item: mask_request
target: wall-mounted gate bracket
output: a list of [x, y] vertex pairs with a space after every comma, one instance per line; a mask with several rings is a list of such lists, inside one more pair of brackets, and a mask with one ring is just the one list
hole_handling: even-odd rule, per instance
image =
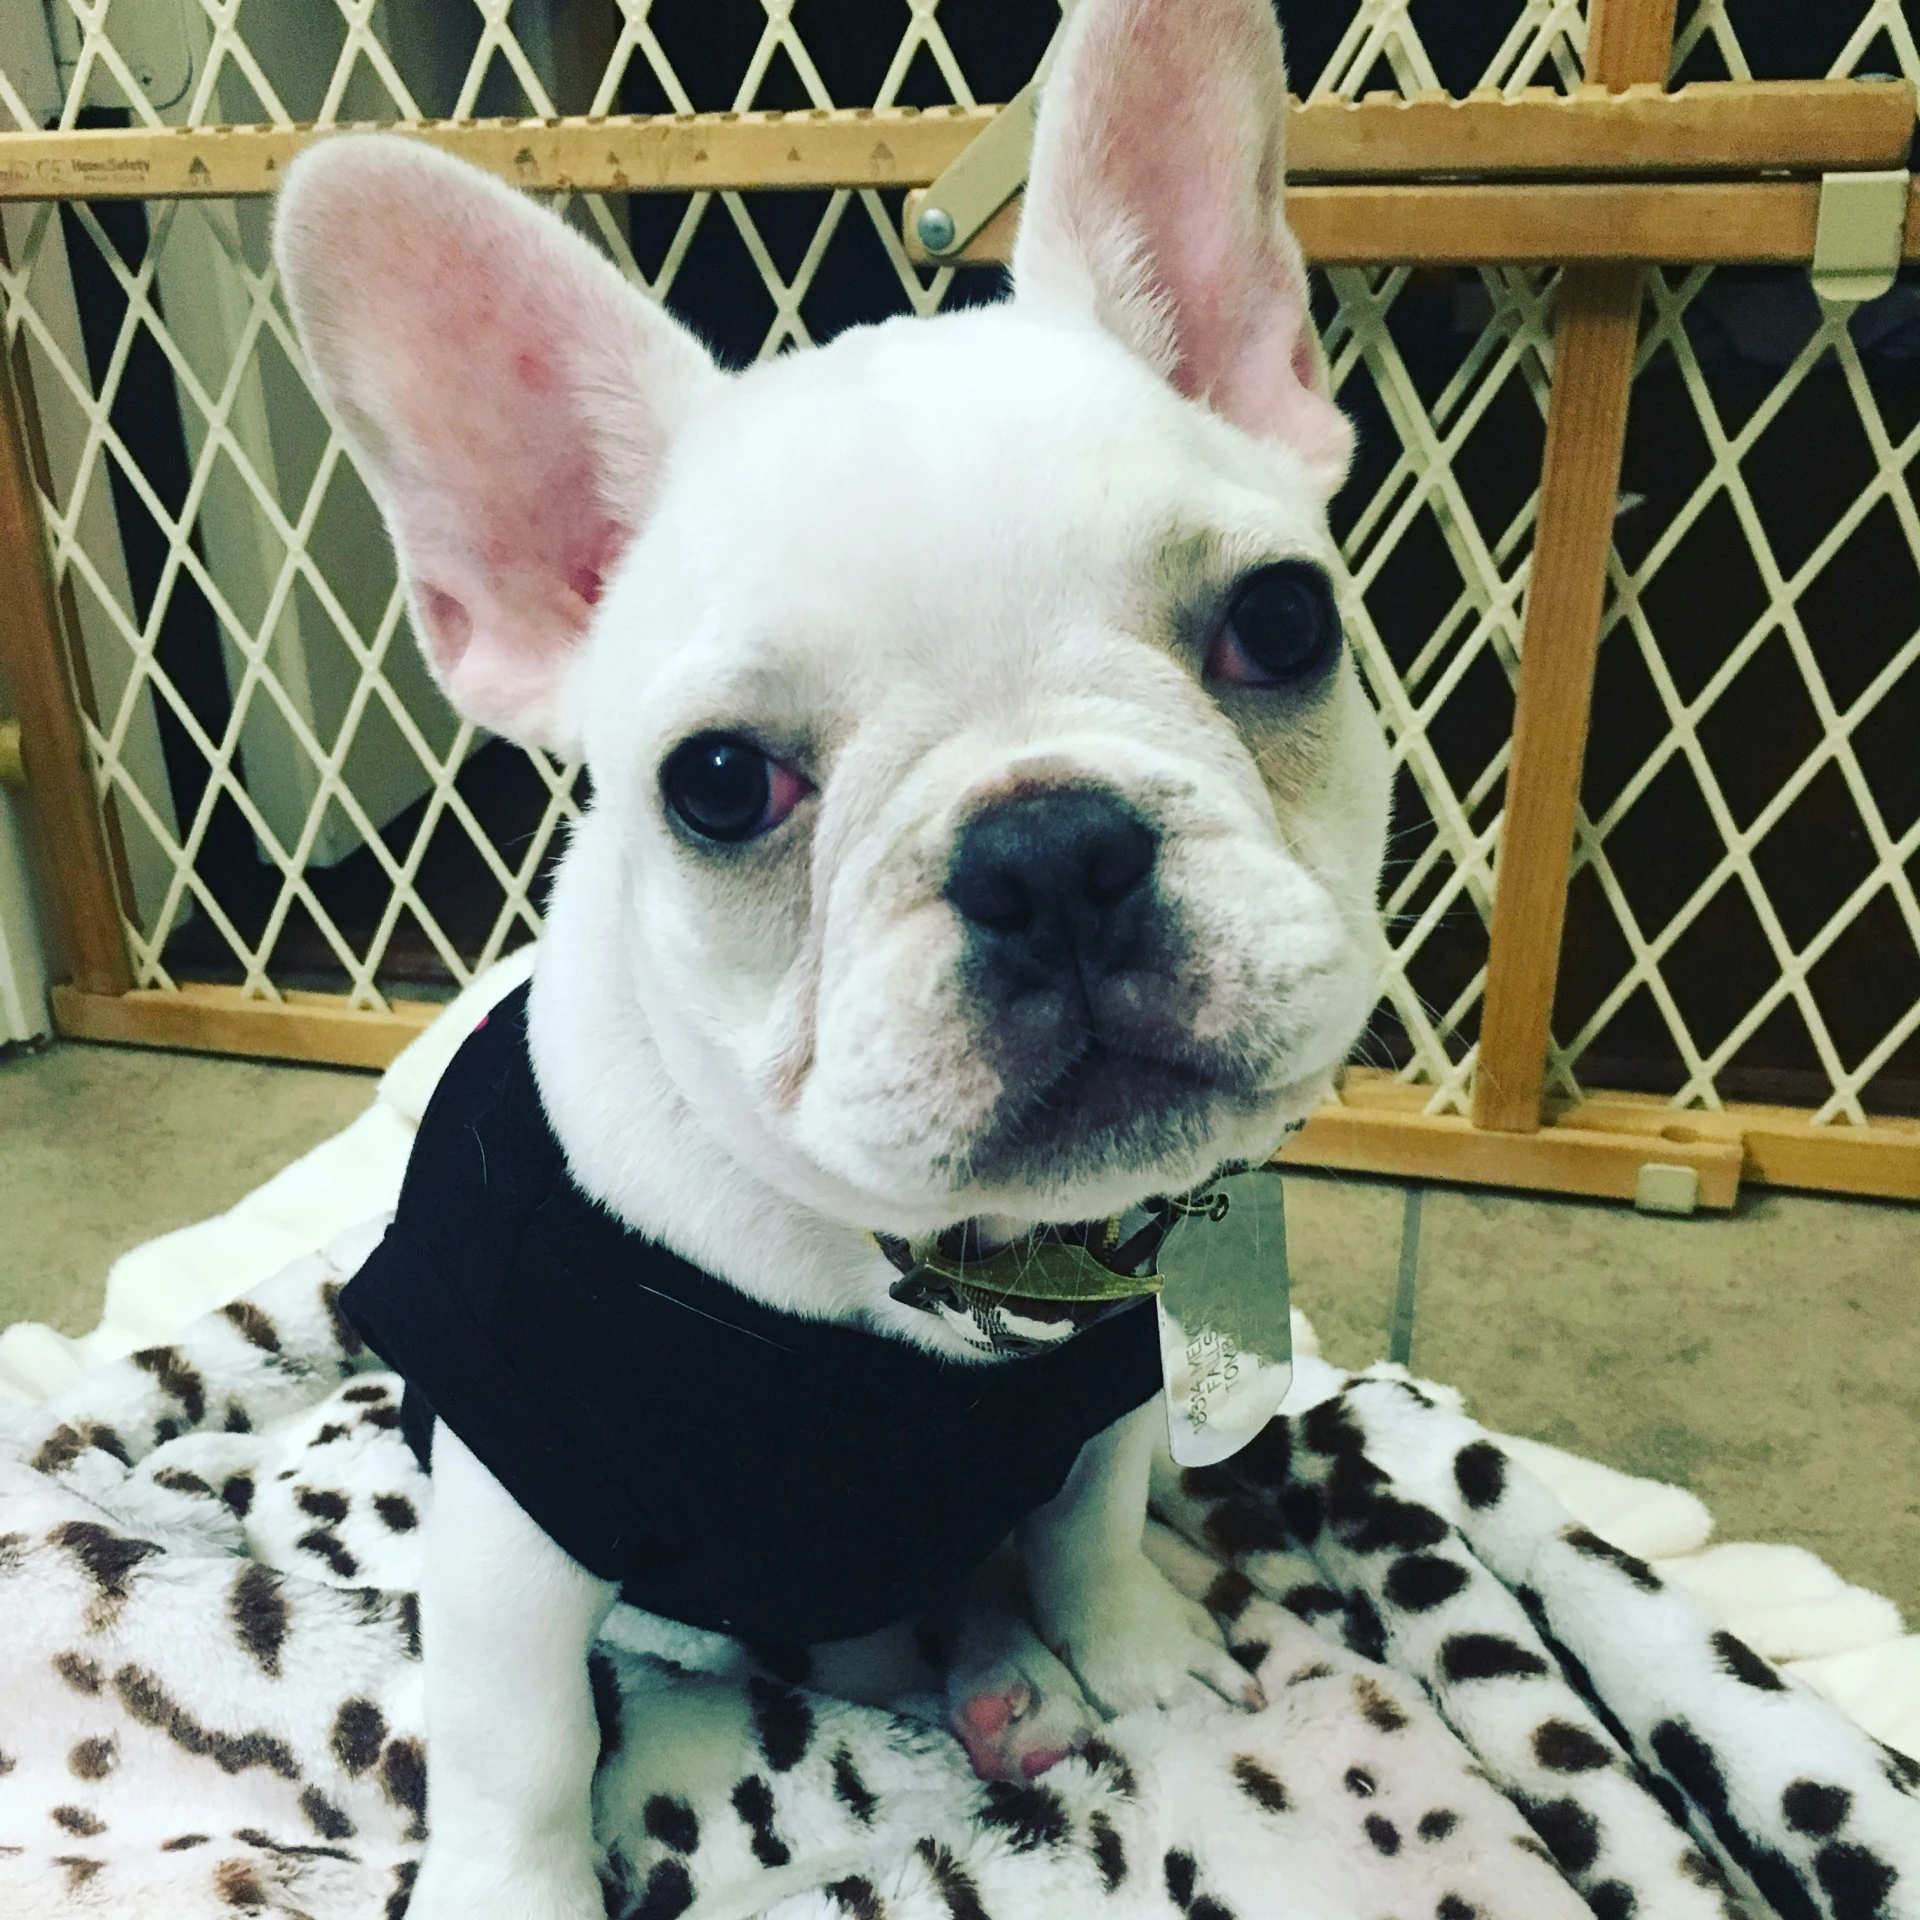
[[1866, 172], [1829, 172], [1822, 176], [1811, 270], [1813, 289], [1824, 301], [1859, 302], [1876, 298], [1891, 289], [1902, 258], [1910, 180], [1907, 169]]

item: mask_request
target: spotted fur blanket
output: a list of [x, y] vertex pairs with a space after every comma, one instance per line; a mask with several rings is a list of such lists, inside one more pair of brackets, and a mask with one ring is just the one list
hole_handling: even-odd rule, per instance
[[[1206, 1601], [1267, 1687], [1268, 1710], [1133, 1715], [1038, 1782], [981, 1786], [925, 1699], [858, 1707], [751, 1668], [728, 1646], [617, 1609], [592, 1665], [604, 1740], [595, 1800], [611, 1914], [866, 1920], [1435, 1916], [1435, 1920], [1676, 1920], [1773, 1911], [1787, 1920], [1920, 1916], [1920, 1766], [1882, 1746], [1710, 1620], [1645, 1564], [1579, 1527], [1511, 1455], [1437, 1393], [1385, 1372], [1351, 1377], [1305, 1360], [1292, 1411], [1235, 1463], [1159, 1483], [1149, 1546], [1175, 1582]], [[397, 1385], [333, 1313], [333, 1297], [379, 1228], [374, 1222], [192, 1325], [175, 1342], [96, 1369], [43, 1406], [0, 1408], [0, 1911], [9, 1916], [400, 1916], [429, 1813], [413, 1563], [429, 1490], [397, 1433]]]

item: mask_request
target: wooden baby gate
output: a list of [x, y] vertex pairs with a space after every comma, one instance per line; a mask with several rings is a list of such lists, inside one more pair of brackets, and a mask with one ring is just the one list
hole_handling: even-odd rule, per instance
[[[1753, 82], [1721, 0], [1699, 0], [1676, 35], [1676, 0], [1521, 1], [1479, 89], [1447, 97], [1401, 0], [1363, 0], [1292, 115], [1289, 218], [1333, 294], [1322, 327], [1337, 388], [1366, 393], [1388, 427], [1341, 525], [1350, 631], [1394, 754], [1417, 848], [1390, 872], [1389, 1065], [1357, 1066], [1285, 1153], [1300, 1165], [1632, 1198], [1652, 1166], [1700, 1206], [1729, 1207], [1742, 1181], [1920, 1199], [1920, 1066], [1920, 802], [1905, 820], [1861, 742], [1901, 704], [1920, 733], [1920, 614], [1839, 687], [1806, 606], [1868, 527], [1920, 558], [1915, 418], [1893, 417], [1849, 320], [1920, 247], [1920, 205], [1906, 182], [1920, 60], [1897, 0], [1858, 0], [1830, 78]], [[187, 50], [171, 105], [161, 94], [169, 47], [121, 48], [102, 0], [64, 0], [50, 112], [0, 66], [0, 192], [9, 384], [0, 449], [0, 694], [39, 843], [61, 969], [55, 1025], [70, 1036], [377, 1067], [421, 1028], [442, 993], [537, 928], [541, 884], [578, 770], [477, 742], [408, 670], [397, 587], [359, 579], [377, 540], [339, 441], [311, 403], [263, 244], [262, 202], [299, 148], [349, 120], [388, 123], [559, 201], [652, 294], [674, 295], [717, 230], [749, 260], [735, 304], [758, 302], [761, 353], [809, 341], [837, 253], [859, 243], [906, 306], [932, 312], [1005, 256], [1018, 211], [1020, 130], [975, 98], [934, 0], [907, 0], [908, 30], [857, 108], [794, 27], [790, 0], [734, 0], [752, 31], [730, 110], [702, 110], [671, 40], [676, 0], [556, 0], [510, 27], [509, 0], [477, 0], [439, 101], [376, 30], [372, 0], [339, 0], [316, 51], [251, 45], [233, 0], [177, 0]], [[1790, 555], [1751, 483], [1753, 451], [1811, 390], [1854, 406], [1868, 456], [1824, 538]], [[1727, 418], [1701, 322], [1726, 268], [1813, 270], [1828, 299], [1744, 417]], [[1704, 678], [1677, 674], [1657, 594], [1694, 531], [1728, 511], [1761, 585], [1745, 625]], [[1636, 379], [1691, 395], [1706, 450], [1652, 542], [1623, 553], [1623, 451]], [[1768, 792], [1743, 797], [1713, 724], [1747, 674], [1785, 663], [1806, 736]], [[1815, 917], [1785, 905], [1774, 838], [1815, 790], [1848, 806], [1846, 882]], [[1644, 675], [1651, 732], [1610, 794], [1590, 794], [1589, 720], [1603, 640]], [[1714, 857], [1655, 914], [1640, 897], [1647, 819], [1682, 773], [1710, 825]], [[1479, 434], [1511, 435], [1514, 403], [1542, 438], [1538, 474], [1484, 531], [1460, 479]], [[1735, 949], [1766, 971], [1742, 1002], [1703, 1017], [1688, 942], [1738, 908]], [[1417, 537], [1460, 584], [1404, 643], [1382, 610], [1383, 583]], [[1640, 1087], [1586, 1087], [1630, 1013], [1666, 1064]], [[1404, 311], [1443, 299], [1466, 347], [1435, 373], [1396, 330]], [[1786, 1020], [1807, 1065], [1749, 1071], [1741, 1062]], [[139, 380], [172, 382], [179, 425], [137, 415]], [[1587, 969], [1607, 977], [1574, 992], [1562, 945], [1572, 897]], [[1834, 1010], [1868, 973], [1879, 996], [1869, 1032]], [[951, 235], [922, 217], [953, 182], [972, 210]], [[251, 876], [251, 894], [216, 879], [216, 842]], [[428, 889], [457, 846], [467, 892]], [[1877, 957], [1832, 984], [1866, 927]], [[506, 830], [487, 811], [509, 785], [521, 810]], [[1711, 58], [1732, 77], [1667, 86]], [[205, 629], [196, 654], [181, 636], [188, 602]]]

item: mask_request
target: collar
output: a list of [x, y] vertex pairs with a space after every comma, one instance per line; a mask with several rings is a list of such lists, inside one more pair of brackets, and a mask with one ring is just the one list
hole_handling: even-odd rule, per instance
[[996, 1354], [1025, 1357], [1053, 1348], [1098, 1321], [1161, 1291], [1154, 1258], [1176, 1222], [1198, 1209], [1186, 1200], [1156, 1198], [1122, 1215], [1098, 1221], [1043, 1227], [990, 1250], [981, 1248], [974, 1223], [964, 1223], [918, 1244], [884, 1233], [873, 1238], [902, 1277], [890, 1288], [892, 1298], [939, 1317], [973, 1347]]

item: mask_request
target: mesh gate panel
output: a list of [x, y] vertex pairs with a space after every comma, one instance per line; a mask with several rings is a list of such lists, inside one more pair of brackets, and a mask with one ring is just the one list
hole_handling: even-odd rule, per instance
[[[577, 770], [475, 738], [442, 704], [418, 663], [370, 500], [309, 392], [268, 261], [261, 202], [180, 201], [10, 208], [5, 328], [40, 410], [45, 512], [140, 985], [228, 979], [270, 999], [293, 985], [343, 990], [360, 1006], [448, 988], [532, 933], [560, 831], [585, 794]], [[1920, 1109], [1920, 802], [1910, 742], [1920, 634], [1920, 528], [1909, 474], [1920, 439], [1920, 291], [1910, 284], [1851, 318], [1814, 303], [1803, 273], [1650, 273], [1554, 1043], [1557, 1081], [1656, 1088], [1694, 1105], [1760, 1093], [1853, 1119], [1874, 1108]], [[1358, 467], [1337, 508], [1349, 628], [1396, 760], [1396, 832], [1386, 891], [1394, 963], [1365, 1054], [1430, 1087], [1434, 1109], [1463, 1109], [1471, 1074], [1552, 348], [1549, 273], [1385, 270], [1324, 275], [1320, 317], [1339, 395], [1362, 429]], [[1058, 20], [1052, 1], [926, 0], [349, 0], [288, 10], [265, 0], [175, 0], [143, 9], [57, 0], [46, 71], [0, 46], [0, 113], [16, 125], [157, 124], [961, 103], [1006, 98], [1026, 79]], [[999, 296], [997, 273], [916, 270], [901, 251], [895, 193], [576, 195], [561, 210], [733, 362], [804, 347], [860, 320]], [[1366, 0], [1356, 9], [1284, 4], [1296, 87], [1313, 94], [1577, 85], [1586, 26], [1569, 0]], [[1893, 72], [1920, 80], [1920, 56], [1897, 0], [1789, 10], [1709, 0], [1684, 11], [1674, 70], [1684, 79]]]

